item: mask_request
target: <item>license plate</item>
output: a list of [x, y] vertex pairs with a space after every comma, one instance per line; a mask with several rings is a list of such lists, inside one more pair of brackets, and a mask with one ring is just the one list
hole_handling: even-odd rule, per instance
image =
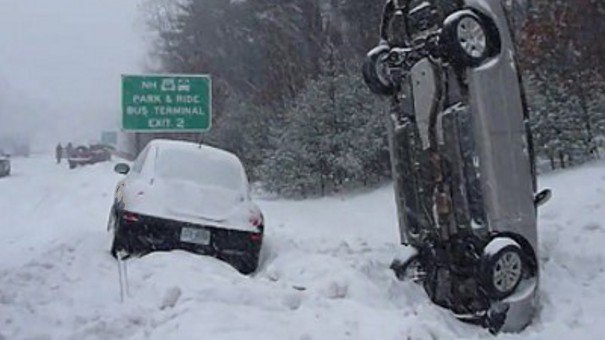
[[201, 245], [210, 245], [210, 233], [208, 230], [197, 228], [191, 228], [185, 227], [181, 229], [180, 240], [183, 242], [196, 244]]

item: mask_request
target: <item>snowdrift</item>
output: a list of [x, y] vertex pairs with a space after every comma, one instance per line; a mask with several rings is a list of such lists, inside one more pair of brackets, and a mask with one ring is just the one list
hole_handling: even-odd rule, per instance
[[[181, 252], [159, 253], [127, 262], [129, 293], [124, 302], [120, 302], [117, 264], [110, 255], [106, 221], [118, 175], [113, 174], [111, 162], [68, 171], [66, 166], [56, 166], [51, 158], [13, 159], [13, 176], [0, 179], [0, 339], [178, 339], [197, 338], [220, 339], [424, 339], [491, 338], [486, 330], [458, 322], [445, 310], [430, 303], [421, 287], [397, 281], [388, 267], [393, 257], [408, 257], [413, 251], [399, 246], [393, 195], [391, 186], [366, 194], [301, 201], [258, 201], [267, 219], [266, 242], [260, 271], [251, 277], [242, 276], [228, 265], [213, 259]], [[542, 177], [540, 187], [552, 187], [555, 197], [540, 212], [541, 311], [534, 324], [521, 334], [503, 334], [502, 339], [600, 338], [605, 328], [600, 320], [605, 311], [605, 162], [597, 162], [575, 170], [563, 171]]]

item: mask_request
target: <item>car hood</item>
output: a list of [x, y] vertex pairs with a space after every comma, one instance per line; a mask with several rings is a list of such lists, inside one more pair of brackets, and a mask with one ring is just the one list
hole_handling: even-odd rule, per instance
[[151, 179], [147, 181], [138, 181], [125, 187], [124, 196], [125, 209], [134, 212], [145, 215], [186, 222], [249, 231], [256, 231], [254, 227], [249, 225], [249, 217], [258, 210], [255, 204], [248, 199], [245, 195], [237, 191], [213, 186], [204, 186], [188, 181], [157, 179]]

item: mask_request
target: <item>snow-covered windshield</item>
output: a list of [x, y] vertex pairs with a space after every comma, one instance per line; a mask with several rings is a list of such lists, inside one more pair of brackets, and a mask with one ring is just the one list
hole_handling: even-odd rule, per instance
[[243, 191], [245, 184], [242, 165], [232, 159], [220, 157], [218, 155], [202, 152], [201, 149], [168, 149], [160, 151], [156, 166], [157, 173], [160, 178], [191, 181], [204, 186], [213, 186], [238, 191]]

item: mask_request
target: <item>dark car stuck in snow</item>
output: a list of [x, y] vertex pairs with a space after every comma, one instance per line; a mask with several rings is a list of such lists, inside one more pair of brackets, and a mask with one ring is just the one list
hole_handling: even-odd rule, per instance
[[253, 273], [258, 267], [264, 231], [264, 218], [259, 208], [250, 198], [248, 181], [243, 165], [235, 155], [209, 146], [186, 142], [162, 140], [153, 140], [141, 152], [131, 167], [123, 163], [116, 165], [115, 171], [128, 176], [117, 184], [114, 203], [111, 209], [108, 227], [113, 233], [113, 242], [111, 251], [114, 256], [143, 255], [155, 251], [169, 251], [179, 249], [210, 256], [223, 260], [245, 274]]
[[550, 191], [537, 192], [534, 154], [525, 99], [517, 66], [516, 54], [508, 9], [502, 0], [427, 1], [413, 0], [390, 0], [384, 8], [379, 45], [368, 54], [363, 71], [366, 83], [374, 93], [391, 96], [392, 103], [389, 124], [392, 163], [402, 244], [417, 248], [417, 255], [405, 261], [394, 261], [392, 266], [399, 279], [411, 278], [422, 285], [433, 302], [451, 310], [459, 319], [483, 325], [492, 332], [521, 330], [530, 323], [537, 308], [539, 272], [537, 250], [537, 207], [550, 198]]

